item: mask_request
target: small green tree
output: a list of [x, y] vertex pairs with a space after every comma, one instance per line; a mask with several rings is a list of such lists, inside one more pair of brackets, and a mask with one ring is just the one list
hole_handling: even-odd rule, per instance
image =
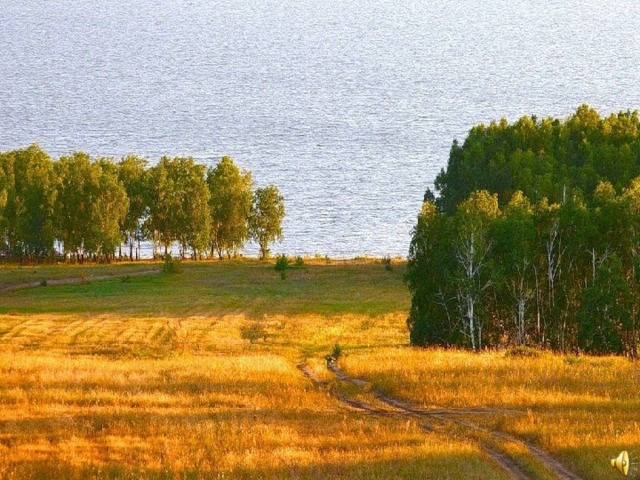
[[286, 255], [282, 254], [283, 255], [278, 256], [275, 264], [275, 270], [279, 272], [282, 280], [286, 279], [286, 272], [289, 266], [289, 263], [287, 258]]
[[254, 194], [251, 212], [249, 219], [249, 228], [251, 236], [259, 244], [261, 252], [261, 258], [266, 259], [269, 255], [269, 244], [275, 241], [283, 239], [282, 223], [285, 213], [284, 197], [280, 193], [276, 186], [271, 185], [257, 189]]
[[164, 257], [164, 263], [161, 270], [163, 274], [181, 274], [183, 271], [183, 267], [181, 262], [179, 258], [175, 258], [170, 254], [166, 254]]

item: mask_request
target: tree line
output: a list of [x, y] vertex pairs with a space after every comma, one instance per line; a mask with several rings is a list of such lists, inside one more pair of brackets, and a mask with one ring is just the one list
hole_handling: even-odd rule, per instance
[[640, 321], [640, 129], [637, 112], [624, 112], [604, 119], [585, 105], [565, 121], [525, 117], [510, 125], [506, 121], [473, 128], [463, 146], [454, 142], [447, 170], [441, 172], [435, 185], [439, 196], [428, 190], [411, 240], [406, 281], [413, 297], [408, 322], [413, 345], [465, 346], [473, 350], [504, 345], [532, 346], [565, 352], [616, 353], [637, 357]]
[[154, 258], [171, 253], [172, 246], [177, 245], [180, 257], [233, 257], [251, 238], [259, 244], [262, 257], [268, 257], [270, 244], [282, 238], [282, 220], [285, 214], [284, 199], [275, 185], [254, 189], [251, 173], [239, 169], [227, 155], [214, 167], [207, 168], [190, 157], [162, 157], [157, 164], [150, 166], [147, 160], [136, 155], [129, 155], [117, 162], [109, 158], [92, 159], [87, 153], [79, 152], [54, 160], [36, 144], [26, 148], [0, 153], [0, 254], [7, 259], [37, 261], [50, 259], [61, 253], [67, 259], [82, 261], [87, 258], [111, 260], [116, 257], [140, 258], [140, 242], [151, 241]]

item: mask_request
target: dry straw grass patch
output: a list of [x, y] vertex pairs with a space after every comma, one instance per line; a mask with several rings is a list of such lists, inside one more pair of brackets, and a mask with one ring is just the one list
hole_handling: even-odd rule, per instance
[[[351, 353], [341, 363], [350, 374], [367, 379], [375, 388], [426, 408], [466, 408], [495, 409], [492, 415], [477, 415], [473, 420], [481, 425], [513, 434], [536, 444], [563, 460], [584, 478], [602, 478], [610, 473], [607, 459], [624, 449], [632, 450], [640, 448], [640, 391], [637, 386], [640, 370], [639, 364], [619, 357], [573, 357], [545, 353], [533, 358], [515, 358], [502, 352], [475, 354], [460, 351], [385, 348]], [[383, 357], [385, 362], [375, 361]]]
[[[358, 336], [369, 317], [268, 316], [260, 320], [269, 334], [268, 341], [251, 344], [240, 337], [241, 326], [252, 320], [243, 315], [176, 317], [130, 317], [108, 314], [96, 316], [77, 314], [1, 315], [2, 347], [0, 354], [0, 478], [409, 478], [436, 476], [457, 464], [464, 466], [457, 477], [507, 478], [472, 441], [451, 439], [440, 433], [425, 434], [418, 421], [365, 416], [341, 405], [327, 390], [312, 385], [298, 370], [297, 363], [307, 358], [320, 370], [322, 354], [335, 341], [359, 342]], [[367, 325], [365, 331], [388, 339], [387, 325], [399, 319], [393, 316], [381, 318], [377, 326]]]
[[[126, 284], [117, 279], [75, 285], [42, 287], [0, 295], [0, 478], [312, 478], [379, 479], [402, 478], [510, 478], [478, 445], [484, 440], [455, 427], [424, 430], [420, 418], [368, 415], [340, 403], [330, 390], [356, 396], [364, 402], [374, 402], [372, 392], [340, 390], [324, 359], [338, 343], [343, 350], [338, 365], [351, 376], [367, 379], [375, 388], [424, 408], [493, 408], [491, 415], [468, 415], [464, 418], [491, 429], [507, 432], [543, 447], [585, 479], [606, 478], [610, 473], [608, 459], [623, 449], [640, 451], [639, 365], [620, 358], [564, 357], [545, 353], [535, 358], [506, 356], [504, 352], [474, 353], [409, 348], [405, 320], [409, 302], [399, 265], [387, 273], [380, 264], [314, 265], [290, 272], [282, 282], [271, 265], [251, 263], [186, 264], [183, 275], [136, 277]], [[525, 463], [531, 460], [519, 443], [500, 442], [502, 450]], [[245, 326], [257, 325], [266, 334], [252, 343], [241, 335]], [[315, 385], [296, 368], [304, 361], [327, 386]], [[63, 278], [63, 272], [51, 266], [50, 277]]]

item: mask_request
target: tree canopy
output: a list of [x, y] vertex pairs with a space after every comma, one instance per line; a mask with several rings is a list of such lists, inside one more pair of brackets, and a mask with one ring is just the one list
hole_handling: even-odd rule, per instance
[[637, 112], [624, 112], [604, 118], [585, 105], [565, 121], [524, 117], [512, 124], [503, 121], [472, 128], [463, 145], [453, 144], [447, 168], [439, 174], [435, 184], [438, 196], [428, 191], [411, 239], [406, 282], [413, 296], [408, 322], [412, 344], [466, 346], [474, 350], [503, 345], [523, 345], [567, 351], [637, 354], [640, 301], [640, 126]]
[[435, 186], [439, 194], [437, 204], [442, 211], [452, 215], [459, 204], [473, 191], [484, 190], [497, 194], [501, 206], [507, 203], [515, 191], [520, 191], [535, 204], [545, 198], [551, 203], [560, 203], [567, 192], [578, 188], [590, 200], [596, 186], [603, 181], [609, 181], [618, 192], [640, 175], [640, 118], [637, 111], [620, 112], [603, 118], [591, 107], [583, 105], [566, 120], [525, 116], [510, 124], [506, 119], [473, 127], [462, 145], [454, 140], [450, 153], [448, 164], [437, 176]]
[[215, 249], [220, 259], [225, 252], [228, 257], [235, 256], [249, 238], [248, 219], [251, 211], [252, 199], [252, 178], [250, 173], [241, 171], [234, 163], [232, 157], [224, 156], [215, 168], [210, 168], [207, 173], [207, 183], [210, 195], [209, 203], [212, 222], [211, 229], [211, 244], [212, 254]]
[[223, 252], [229, 256], [236, 255], [250, 238], [249, 223], [251, 218], [260, 218], [260, 236], [256, 238], [262, 248], [282, 236], [281, 223], [284, 209], [283, 198], [271, 195], [274, 187], [266, 187], [271, 196], [280, 202], [263, 201], [258, 204], [257, 217], [252, 208], [253, 196], [251, 173], [240, 170], [227, 155], [214, 167], [208, 169], [190, 157], [164, 157], [152, 167], [146, 159], [130, 154], [118, 162], [107, 158], [92, 159], [86, 152], [78, 152], [53, 160], [37, 144], [26, 148], [0, 153], [0, 255], [5, 258], [38, 261], [59, 254], [82, 261], [87, 258], [113, 259], [125, 242], [129, 248], [129, 258], [133, 259], [134, 243], [138, 259], [140, 241], [147, 240], [153, 243], [154, 256], [160, 255], [160, 249], [167, 253], [177, 245], [181, 257], [201, 258], [214, 248], [221, 258]]
[[252, 238], [258, 242], [261, 252], [261, 257], [264, 259], [269, 256], [269, 244], [283, 237], [282, 227], [282, 223], [285, 213], [284, 198], [280, 193], [276, 186], [270, 185], [266, 187], [256, 189], [253, 198], [253, 202], [249, 219], [249, 228]]

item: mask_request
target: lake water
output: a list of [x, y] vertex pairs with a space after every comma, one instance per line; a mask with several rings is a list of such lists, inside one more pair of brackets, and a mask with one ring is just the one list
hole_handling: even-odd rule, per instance
[[55, 158], [76, 150], [118, 158], [133, 151], [155, 162], [163, 155], [192, 156], [202, 163], [214, 164], [226, 153], [251, 172], [258, 185], [276, 183], [286, 198], [285, 240], [273, 249], [278, 252], [346, 257], [358, 255], [406, 255], [411, 231], [425, 190], [446, 162], [453, 138], [463, 139], [471, 126], [505, 116], [511, 121], [525, 114], [566, 117], [584, 102], [604, 113], [640, 108], [640, 3], [636, 0], [536, 0], [420, 0], [261, 0], [256, 2], [209, 0], [21, 0], [0, 0], [0, 151], [38, 143]]

